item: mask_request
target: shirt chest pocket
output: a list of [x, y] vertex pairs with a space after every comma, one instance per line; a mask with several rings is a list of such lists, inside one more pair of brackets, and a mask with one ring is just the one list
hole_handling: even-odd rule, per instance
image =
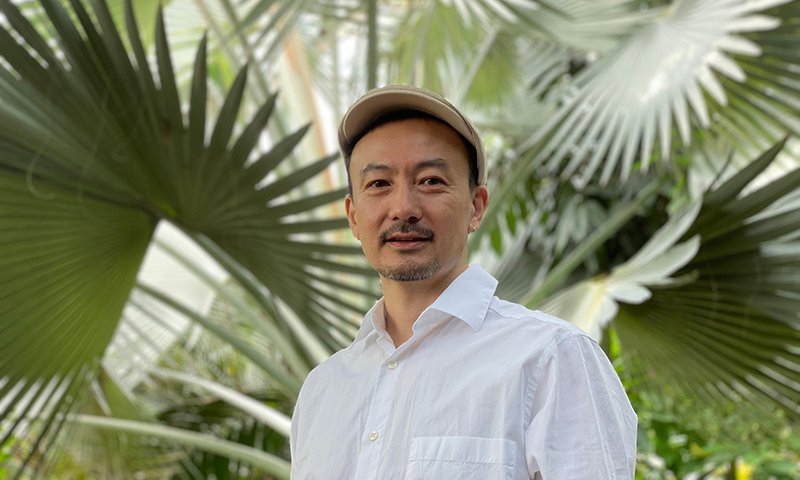
[[412, 439], [405, 480], [437, 480], [460, 479], [501, 480], [513, 480], [516, 449], [515, 442], [500, 438], [456, 437], [418, 437]]

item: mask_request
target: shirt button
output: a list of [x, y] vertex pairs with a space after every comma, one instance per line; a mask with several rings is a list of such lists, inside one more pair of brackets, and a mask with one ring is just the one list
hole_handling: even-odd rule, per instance
[[398, 363], [394, 361], [387, 363], [387, 368], [392, 370], [397, 368], [398, 364]]
[[379, 435], [377, 431], [373, 431], [369, 433], [368, 438], [371, 441], [376, 441]]

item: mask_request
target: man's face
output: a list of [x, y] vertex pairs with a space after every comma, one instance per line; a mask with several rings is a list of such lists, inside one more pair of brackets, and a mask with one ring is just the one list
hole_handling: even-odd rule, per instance
[[345, 205], [352, 233], [360, 242], [367, 259], [383, 278], [400, 281], [438, 280], [449, 284], [466, 266], [466, 246], [468, 232], [475, 230], [479, 225], [487, 203], [487, 189], [482, 185], [471, 190], [469, 183], [470, 173], [467, 149], [459, 135], [446, 124], [429, 119], [407, 119], [382, 125], [366, 134], [356, 145], [352, 153], [349, 169], [353, 193], [346, 198]]

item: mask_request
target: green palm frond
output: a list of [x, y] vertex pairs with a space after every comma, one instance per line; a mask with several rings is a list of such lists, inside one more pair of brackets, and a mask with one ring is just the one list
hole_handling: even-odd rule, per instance
[[[252, 447], [233, 440], [222, 439], [187, 429], [182, 429], [161, 424], [156, 424], [131, 420], [88, 415], [77, 415], [69, 420], [78, 425], [122, 433], [155, 437], [167, 442], [196, 447], [202, 450], [222, 457], [226, 465], [230, 462], [243, 462], [279, 479], [285, 480], [289, 478], [290, 463], [285, 460], [260, 448]], [[254, 437], [256, 441], [263, 440], [263, 436], [255, 434], [249, 437]]]
[[[680, 0], [620, 39], [616, 47], [592, 62], [587, 54], [534, 42], [531, 50], [543, 51], [542, 61], [554, 66], [552, 72], [528, 66], [522, 75], [531, 81], [530, 92], [515, 100], [517, 113], [509, 123], [533, 127], [533, 133], [514, 141], [495, 169], [499, 176], [483, 227], [471, 240], [475, 245], [488, 234], [500, 239], [504, 217], [510, 215], [522, 223], [513, 205], [525, 203], [530, 212], [532, 198], [525, 192], [525, 182], [557, 175], [580, 190], [590, 185], [609, 185], [627, 181], [631, 174], [655, 166], [659, 170], [676, 168], [676, 157], [689, 143], [710, 135], [725, 139], [746, 154], [761, 152], [791, 131], [798, 132], [800, 112], [796, 99], [798, 75], [796, 69], [798, 47], [794, 24], [800, 14], [796, 2], [777, 1], [752, 4], [740, 1]], [[529, 96], [532, 91], [544, 93], [544, 99]], [[529, 117], [546, 118], [545, 122], [525, 118], [525, 106]], [[518, 130], [509, 127], [508, 134], [517, 136]]]
[[[778, 150], [774, 149], [705, 197], [703, 208], [687, 235], [698, 235], [703, 239], [696, 257], [677, 274], [698, 271], [698, 280], [678, 287], [654, 291], [653, 298], [643, 305], [621, 307], [618, 326], [621, 342], [648, 367], [652, 382], [663, 387], [669, 374], [675, 390], [701, 392], [705, 399], [720, 404], [743, 400], [753, 406], [773, 405], [795, 422], [800, 416], [800, 391], [799, 318], [800, 238], [800, 204], [796, 200], [777, 209], [769, 207], [795, 190], [800, 182], [800, 170], [796, 170], [744, 196], [737, 198], [742, 189], [770, 162]], [[652, 345], [653, 338], [671, 338], [669, 349]], [[665, 356], [676, 356], [672, 362], [663, 363]], [[655, 364], [664, 365], [661, 369], [652, 369]], [[674, 375], [679, 368], [683, 374]]]
[[572, 50], [591, 54], [606, 53], [617, 45], [620, 40], [629, 36], [638, 28], [652, 21], [660, 15], [662, 9], [649, 2], [644, 5], [624, 0], [601, 0], [597, 1], [577, 0], [562, 0], [550, 3], [554, 8], [540, 10], [537, 14], [548, 35], [544, 36], [537, 35], [538, 38]]
[[[212, 426], [218, 436], [226, 439], [227, 444], [239, 446], [243, 451], [278, 452], [286, 456], [288, 448], [288, 438], [264, 426], [239, 410], [212, 398], [190, 396], [180, 407], [168, 409], [160, 414], [161, 422], [174, 426], [182, 431], [201, 432]], [[200, 447], [191, 450], [179, 467], [184, 472], [183, 476], [194, 478], [263, 478], [265, 472], [270, 473], [274, 471], [247, 461], [242, 457]], [[258, 393], [248, 392], [251, 398], [260, 403], [269, 404], [273, 403], [269, 393]], [[279, 472], [273, 473], [274, 478], [288, 478], [288, 470], [284, 475]], [[270, 457], [274, 454], [264, 454]]]
[[[792, 28], [789, 19], [797, 7], [791, 4], [764, 11], [737, 1], [684, 0], [669, 7], [662, 18], [657, 19], [620, 44], [618, 48], [589, 67], [579, 75], [562, 100], [565, 104], [543, 129], [523, 143], [522, 150], [539, 142], [545, 142], [537, 157], [565, 177], [574, 175], [585, 184], [599, 171], [601, 184], [608, 182], [615, 174], [625, 179], [638, 161], [646, 169], [657, 146], [661, 157], [668, 158], [672, 148], [673, 122], [683, 143], [688, 144], [693, 121], [705, 128], [716, 128], [724, 123], [716, 117], [734, 119], [743, 116], [753, 122], [762, 117], [751, 114], [760, 109], [744, 105], [755, 98], [754, 90], [773, 89], [778, 92], [787, 92], [793, 88], [785, 79], [795, 77], [791, 67], [793, 61], [788, 49], [781, 59], [772, 54], [772, 43], [783, 43], [785, 29]], [[776, 119], [785, 131], [796, 126], [784, 116]], [[776, 76], [766, 78], [756, 73], [767, 67], [776, 69]], [[750, 138], [757, 136], [760, 130], [743, 132]], [[797, 115], [798, 110], [790, 104], [785, 108]], [[765, 114], [771, 111], [765, 106], [761, 109]], [[747, 96], [733, 93], [748, 91]], [[775, 142], [775, 135], [765, 137]], [[711, 104], [722, 105], [712, 110]]]
[[460, 104], [462, 98], [471, 97], [485, 103], [495, 103], [517, 89], [518, 67], [514, 61], [515, 56], [508, 53], [516, 48], [513, 37], [485, 18], [483, 14], [460, 11], [458, 7], [461, 3], [451, 5], [438, 1], [429, 1], [425, 6], [409, 8], [406, 19], [398, 24], [396, 36], [392, 40], [393, 45], [390, 64], [393, 68], [387, 74], [392, 83], [410, 83], [424, 86], [441, 92]]
[[[77, 400], [110, 340], [132, 288], [146, 248], [158, 221], [169, 221], [227, 260], [226, 268], [236, 268], [260, 281], [262, 295], [307, 321], [330, 349], [340, 346], [343, 339], [330, 331], [347, 329], [351, 315], [330, 311], [314, 294], [331, 275], [342, 279], [368, 272], [355, 257], [358, 248], [332, 247], [319, 240], [319, 234], [346, 226], [346, 220], [325, 218], [317, 209], [333, 201], [332, 195], [305, 197], [300, 188], [336, 158], [326, 157], [284, 176], [274, 173], [303, 136], [304, 128], [267, 148], [260, 134], [273, 115], [275, 100], [273, 95], [248, 118], [241, 111], [248, 68], [241, 70], [215, 119], [207, 110], [206, 40], [199, 42], [188, 103], [181, 102], [162, 15], [157, 15], [153, 60], [142, 42], [130, 2], [126, 5], [127, 41], [120, 36], [106, 2], [71, 2], [68, 9], [59, 0], [42, 0], [48, 23], [42, 28], [34, 27], [11, 1], [2, 0], [0, 8], [8, 22], [0, 30], [0, 95], [0, 184], [0, 263], [2, 352], [0, 356], [0, 393], [4, 406], [0, 444], [27, 432], [45, 443], [59, 430], [58, 413]], [[29, 432], [26, 418], [36, 413], [50, 416], [38, 433]], [[277, 328], [294, 332], [286, 314], [267, 318]], [[349, 303], [364, 302], [364, 294], [352, 292]], [[42, 31], [53, 32], [53, 39], [44, 37]]]
[[[153, 228], [153, 219], [142, 211], [97, 200], [76, 192], [67, 192], [38, 182], [27, 184], [25, 176], [0, 170], [0, 251], [0, 282], [3, 286], [3, 299], [0, 306], [0, 393], [4, 406], [0, 414], [0, 445], [26, 435], [35, 440], [29, 447], [41, 442], [45, 446], [62, 427], [56, 412], [73, 407], [83, 396], [104, 349], [109, 342], [133, 284]], [[28, 418], [44, 414], [47, 422], [30, 424]]]
[[[106, 350], [103, 360], [103, 367], [123, 391], [130, 393], [145, 379], [151, 369], [165, 361], [164, 354], [193, 326], [192, 322], [173, 310], [135, 290], [129, 299], [111, 343]], [[227, 276], [221, 268], [213, 262], [206, 253], [169, 223], [161, 223], [157, 229], [140, 269], [137, 281], [150, 285], [158, 285], [160, 291], [168, 293], [183, 303], [193, 306], [201, 315], [206, 315], [216, 299], [228, 292], [221, 285]], [[192, 258], [189, 268], [171, 254], [177, 250], [181, 251], [181, 258]], [[177, 368], [177, 364], [169, 363], [168, 367]]]
[[[196, 304], [184, 304], [182, 308], [194, 310], [189, 316], [192, 327], [180, 331], [177, 339], [165, 345], [160, 337], [165, 332], [162, 324], [158, 330], [133, 328], [146, 324], [129, 315], [124, 319], [117, 336], [126, 328], [128, 345], [153, 344], [159, 363], [133, 355], [129, 359], [119, 358], [131, 349], [122, 350], [117, 337], [114, 366], [116, 370], [129, 371], [137, 366], [143, 372], [137, 377], [123, 377], [128, 381], [140, 379], [125, 391], [133, 403], [151, 414], [150, 418], [133, 418], [154, 425], [164, 423], [184, 431], [211, 432], [217, 437], [277, 454], [285, 458], [289, 427], [288, 413], [302, 378], [308, 370], [308, 366], [297, 367], [299, 353], [282, 332], [275, 333], [258, 304], [230, 279], [222, 282], [209, 272], [209, 263], [173, 241], [157, 240], [148, 256], [163, 262], [170, 258], [172, 268], [195, 272], [198, 279], [218, 293], [213, 304], [202, 317]], [[207, 468], [220, 478], [237, 474], [247, 477], [259, 476], [259, 467], [248, 464], [235, 455], [227, 458], [201, 444], [188, 443], [178, 437], [161, 437], [162, 456], [168, 459], [170, 453], [183, 453], [168, 466], [178, 472], [184, 471], [192, 478], [207, 478]], [[131, 300], [151, 323], [160, 323], [160, 318], [172, 318], [171, 313], [182, 314], [137, 289]], [[114, 441], [127, 430], [87, 427], [88, 434], [110, 436]], [[154, 294], [181, 294], [180, 289], [162, 289]], [[132, 440], [144, 443], [147, 438], [137, 436]], [[110, 348], [103, 363], [109, 364]], [[86, 464], [94, 463], [87, 452]], [[100, 457], [95, 457], [95, 462], [105, 463]], [[176, 337], [169, 332], [167, 339]], [[168, 365], [167, 370], [157, 365]], [[153, 252], [162, 252], [157, 258]]]
[[800, 202], [797, 195], [800, 182], [800, 170], [793, 171], [743, 195], [743, 190], [769, 166], [783, 146], [781, 142], [702, 198], [702, 204], [672, 218], [637, 255], [607, 275], [577, 283], [548, 300], [542, 307], [573, 321], [597, 337], [610, 321], [623, 347], [630, 374], [642, 382], [641, 390], [689, 409], [714, 407], [739, 420], [739, 426], [748, 425], [753, 419], [764, 423], [761, 433], [767, 437], [780, 434], [771, 428], [787, 418], [795, 422], [800, 416], [800, 354], [800, 316], [800, 242]]
[[[752, 20], [753, 27], [764, 26], [742, 36], [745, 40], [742, 51], [732, 50], [732, 57], [747, 80], [738, 82], [734, 76], [720, 77], [720, 83], [726, 94], [727, 104], [723, 102], [709, 104], [709, 115], [712, 120], [712, 129], [717, 131], [740, 151], [762, 151], [784, 136], [787, 131], [800, 133], [800, 103], [798, 99], [800, 76], [796, 67], [800, 42], [796, 34], [796, 20], [800, 15], [800, 4], [793, 2], [766, 2], [780, 6], [766, 10]], [[773, 29], [766, 29], [776, 18], [782, 21]], [[754, 55], [753, 45], [758, 49], [759, 55]], [[719, 119], [719, 125], [713, 124], [713, 119]]]
[[[42, 459], [45, 465], [38, 467], [43, 476], [55, 476], [73, 478], [126, 478], [130, 476], [145, 478], [166, 478], [175, 473], [188, 456], [182, 449], [172, 448], [165, 443], [159, 444], [143, 436], [130, 436], [113, 431], [78, 425], [70, 418], [66, 424], [57, 449], [53, 449]], [[129, 396], [120, 389], [105, 371], [101, 370], [92, 385], [92, 394], [79, 409], [83, 415], [100, 415], [140, 422], [154, 420], [143, 403]]]
[[539, 307], [544, 310], [577, 325], [596, 339], [601, 339], [604, 331], [619, 311], [619, 303], [639, 304], [649, 299], [652, 295], [651, 288], [659, 286], [691, 281], [695, 278], [691, 275], [681, 278], [673, 278], [672, 275], [690, 262], [698, 252], [700, 242], [698, 236], [679, 242], [697, 217], [701, 206], [700, 202], [695, 202], [684, 210], [672, 216], [632, 258], [622, 264], [617, 266], [608, 274], [603, 274], [574, 284], [547, 298]]

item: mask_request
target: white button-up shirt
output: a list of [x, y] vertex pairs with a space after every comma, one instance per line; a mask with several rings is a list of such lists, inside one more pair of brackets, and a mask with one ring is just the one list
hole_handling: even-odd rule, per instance
[[310, 373], [300, 393], [292, 421], [292, 478], [296, 480], [489, 479], [597, 480], [634, 478], [637, 419], [619, 380], [603, 351], [581, 330], [561, 320], [494, 297], [497, 280], [475, 264], [459, 276], [415, 321], [412, 338], [396, 348], [385, 330], [382, 301], [369, 311], [353, 344], [329, 358]]

